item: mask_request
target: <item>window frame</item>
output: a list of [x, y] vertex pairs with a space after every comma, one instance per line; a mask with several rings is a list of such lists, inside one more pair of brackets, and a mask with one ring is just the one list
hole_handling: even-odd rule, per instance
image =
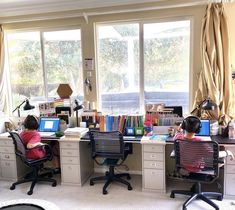
[[97, 105], [99, 109], [101, 106], [101, 96], [99, 88], [100, 87], [99, 80], [98, 54], [98, 27], [103, 26], [117, 25], [124, 24], [132, 24], [136, 23], [139, 24], [139, 96], [139, 101], [140, 105], [139, 110], [139, 114], [143, 114], [145, 112], [144, 101], [145, 96], [144, 91], [145, 84], [144, 83], [144, 28], [144, 24], [159, 23], [167, 22], [180, 21], [188, 20], [190, 23], [190, 27], [189, 48], [190, 46], [189, 53], [189, 67], [188, 65], [189, 73], [188, 83], [189, 88], [188, 91], [189, 97], [188, 108], [189, 112], [192, 106], [193, 96], [192, 92], [193, 88], [191, 84], [192, 84], [193, 78], [193, 41], [194, 21], [194, 17], [192, 16], [175, 16], [177, 17], [172, 17], [156, 18], [136, 20], [130, 21], [131, 20], [123, 21], [112, 21], [96, 22], [95, 27], [95, 41], [96, 39], [95, 45], [96, 65], [97, 73], [96, 71], [97, 85], [96, 87], [97, 91]]
[[[82, 27], [79, 25], [71, 25], [73, 26], [63, 27], [37, 27], [23, 28], [19, 29], [5, 30], [5, 34], [4, 43], [6, 47], [5, 48], [5, 64], [4, 68], [6, 72], [7, 89], [8, 93], [7, 102], [9, 108], [7, 111], [10, 116], [12, 115], [12, 111], [14, 108], [13, 104], [12, 91], [10, 76], [11, 75], [9, 61], [9, 53], [8, 49], [7, 34], [10, 33], [20, 33], [35, 32], [39, 32], [41, 53], [42, 71], [43, 77], [43, 81], [44, 95], [41, 96], [43, 101], [50, 101], [52, 98], [48, 96], [48, 83], [46, 75], [47, 75], [47, 71], [45, 65], [45, 50], [44, 41], [45, 43], [44, 33], [49, 32], [61, 31], [72, 30], [80, 30], [81, 46], [81, 59], [83, 62], [83, 52], [82, 45], [83, 47], [82, 40]], [[83, 70], [83, 64], [81, 69], [82, 73], [82, 82], [84, 77]], [[83, 97], [84, 95], [84, 89], [83, 91]]]

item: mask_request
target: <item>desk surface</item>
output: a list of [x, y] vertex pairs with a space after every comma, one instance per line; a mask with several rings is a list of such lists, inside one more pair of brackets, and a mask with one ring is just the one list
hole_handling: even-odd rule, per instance
[[[234, 144], [235, 146], [235, 139], [230, 139], [227, 137], [223, 137], [219, 135], [215, 135], [217, 136], [211, 136], [211, 138], [212, 140], [217, 142], [219, 144], [231, 144], [229, 145]], [[123, 136], [124, 141], [127, 142], [140, 142], [142, 138], [142, 136]], [[166, 143], [172, 143], [174, 142], [173, 137], [169, 137], [166, 141]], [[83, 140], [89, 140], [89, 137], [87, 133], [86, 135], [81, 138]]]

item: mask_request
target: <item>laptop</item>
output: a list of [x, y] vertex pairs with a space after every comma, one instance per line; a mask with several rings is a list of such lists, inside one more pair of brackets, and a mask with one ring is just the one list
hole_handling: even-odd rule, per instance
[[59, 118], [47, 117], [43, 117], [41, 118], [40, 119], [39, 128], [38, 130], [42, 138], [43, 137], [49, 137], [54, 135], [55, 133], [55, 132], [59, 131], [60, 118], [59, 120]]
[[210, 133], [210, 120], [201, 120], [201, 126], [200, 133], [199, 133], [194, 136], [198, 136], [197, 137], [202, 139], [203, 140], [211, 140]]

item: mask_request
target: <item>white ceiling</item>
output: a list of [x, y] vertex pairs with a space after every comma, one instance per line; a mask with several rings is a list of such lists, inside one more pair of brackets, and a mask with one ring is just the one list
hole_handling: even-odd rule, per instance
[[5, 17], [25, 15], [36, 14], [40, 14], [47, 13], [64, 11], [92, 9], [96, 8], [116, 6], [144, 3], [151, 3], [158, 4], [163, 8], [164, 4], [169, 6], [173, 4], [175, 5], [184, 6], [197, 5], [209, 2], [206, 0], [0, 0], [0, 17]]

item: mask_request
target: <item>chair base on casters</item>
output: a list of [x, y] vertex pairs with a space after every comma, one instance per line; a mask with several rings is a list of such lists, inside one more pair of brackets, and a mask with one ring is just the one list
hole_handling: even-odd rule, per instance
[[17, 184], [18, 185], [23, 183], [32, 182], [30, 188], [30, 189], [27, 193], [28, 195], [32, 195], [33, 193], [34, 185], [35, 187], [36, 183], [42, 181], [47, 182], [51, 182], [53, 187], [55, 187], [57, 185], [57, 181], [54, 179], [48, 178], [44, 178], [45, 176], [49, 176], [50, 178], [51, 172], [39, 175], [38, 174], [39, 168], [34, 168], [33, 172], [32, 173], [33, 175], [29, 177], [28, 179], [26, 174], [26, 177], [24, 179], [16, 182], [11, 185], [10, 190], [14, 190]]
[[132, 190], [132, 185], [131, 187], [130, 183], [120, 177], [127, 177], [128, 180], [132, 179], [128, 173], [116, 174], [114, 172], [114, 166], [110, 166], [109, 169], [110, 170], [105, 173], [105, 176], [101, 176], [92, 178], [90, 180], [90, 185], [94, 185], [95, 180], [96, 181], [99, 181], [106, 180], [106, 181], [103, 187], [103, 194], [107, 194], [108, 193], [106, 189], [111, 183], [112, 182], [116, 181], [117, 182], [127, 185], [128, 189], [128, 190]]
[[184, 202], [183, 206], [183, 210], [187, 210], [187, 208], [186, 208], [193, 200], [200, 199], [207, 203], [213, 207], [217, 210], [219, 210], [219, 207], [212, 201], [208, 198], [213, 198], [221, 201], [223, 199], [223, 195], [222, 193], [214, 192], [202, 192], [201, 189], [201, 184], [199, 181], [192, 186], [190, 191], [182, 190], [174, 190], [172, 191], [170, 196], [171, 198], [175, 198], [175, 194], [187, 195], [191, 196]]

